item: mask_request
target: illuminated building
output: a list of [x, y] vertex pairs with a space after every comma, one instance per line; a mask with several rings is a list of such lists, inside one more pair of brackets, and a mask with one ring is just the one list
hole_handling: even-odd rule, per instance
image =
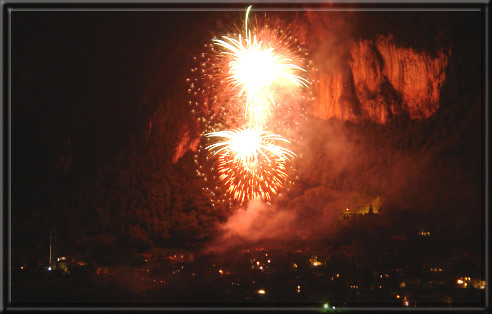
[[432, 234], [430, 232], [425, 230], [426, 229], [420, 228], [417, 234], [420, 237], [428, 237]]
[[348, 207], [343, 210], [343, 212], [339, 215], [339, 219], [343, 220], [358, 216], [367, 216], [380, 215], [380, 208], [382, 204], [380, 197], [379, 196], [374, 199], [370, 201], [358, 206], [354, 206], [353, 208]]
[[463, 288], [485, 289], [486, 285], [486, 281], [482, 280], [478, 278], [468, 277], [459, 277], [456, 282], [458, 286], [458, 287]]

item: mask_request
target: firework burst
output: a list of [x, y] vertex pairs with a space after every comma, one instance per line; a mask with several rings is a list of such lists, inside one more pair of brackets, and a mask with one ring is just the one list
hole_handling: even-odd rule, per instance
[[299, 87], [307, 87], [311, 82], [297, 74], [307, 71], [294, 62], [292, 53], [285, 44], [275, 33], [266, 29], [253, 33], [248, 28], [248, 15], [251, 7], [249, 7], [246, 14], [244, 36], [240, 34], [236, 38], [225, 36], [220, 39], [211, 40], [221, 48], [220, 54], [224, 57], [228, 69], [226, 79], [227, 87], [234, 91], [238, 98], [245, 96], [245, 116], [250, 128], [262, 128], [266, 123], [266, 117], [270, 115], [272, 109], [275, 105], [275, 89], [292, 86]]
[[290, 158], [296, 156], [293, 152], [279, 145], [279, 143], [290, 143], [286, 139], [266, 131], [262, 131], [251, 129], [239, 129], [232, 131], [222, 131], [205, 134], [210, 138], [220, 138], [224, 140], [208, 146], [206, 149], [213, 152], [214, 155], [219, 155], [218, 167], [219, 177], [228, 187], [228, 191], [233, 194], [234, 198], [242, 202], [245, 199], [265, 199], [270, 200], [272, 195], [276, 194], [278, 190], [287, 176], [286, 171], [286, 163]]

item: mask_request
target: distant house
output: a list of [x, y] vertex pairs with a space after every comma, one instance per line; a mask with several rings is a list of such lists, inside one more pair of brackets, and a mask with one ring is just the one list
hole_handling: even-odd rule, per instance
[[49, 271], [59, 271], [63, 273], [64, 274], [69, 274], [76, 268], [87, 266], [87, 263], [83, 261], [77, 259], [73, 257], [60, 256], [55, 259], [52, 260], [52, 262], [48, 268]]
[[177, 251], [179, 250], [172, 252], [167, 255], [167, 260], [168, 258], [171, 262], [182, 263], [184, 262], [187, 263], [193, 262], [194, 258], [194, 254], [191, 252], [183, 251], [181, 250]]
[[428, 237], [432, 234], [430, 232], [422, 228], [419, 228], [418, 232], [417, 233], [418, 236], [421, 237]]

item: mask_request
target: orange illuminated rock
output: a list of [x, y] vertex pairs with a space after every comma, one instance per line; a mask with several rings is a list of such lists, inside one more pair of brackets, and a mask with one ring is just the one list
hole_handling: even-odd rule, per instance
[[448, 62], [448, 57], [440, 50], [436, 58], [432, 58], [428, 55], [418, 52], [411, 48], [401, 48], [394, 45], [392, 36], [380, 36], [376, 42], [377, 51], [381, 54], [383, 61], [382, 73], [389, 81], [396, 91], [402, 95], [403, 102], [412, 118], [420, 118], [427, 117], [436, 112], [439, 107], [439, 102], [440, 90], [445, 79], [445, 72]]
[[343, 85], [342, 72], [340, 71], [330, 73], [324, 73], [320, 74], [319, 79], [312, 84], [313, 93], [316, 97], [314, 102], [313, 113], [316, 117], [327, 119], [334, 117], [346, 120], [355, 120], [356, 117], [352, 110], [351, 106], [348, 104], [344, 105], [342, 99]]
[[[342, 66], [319, 74], [312, 87], [316, 99], [312, 112], [314, 116], [325, 119], [336, 118], [355, 122], [363, 118], [385, 124], [388, 116], [406, 112], [412, 118], [425, 118], [435, 113], [439, 107], [440, 91], [445, 79], [448, 56], [442, 51], [438, 51], [437, 57], [433, 58], [427, 54], [411, 48], [403, 48], [396, 45], [393, 41], [393, 36], [380, 36], [375, 40], [360, 40], [355, 42], [350, 50], [349, 71], [347, 79]], [[352, 99], [345, 96], [355, 94]]]

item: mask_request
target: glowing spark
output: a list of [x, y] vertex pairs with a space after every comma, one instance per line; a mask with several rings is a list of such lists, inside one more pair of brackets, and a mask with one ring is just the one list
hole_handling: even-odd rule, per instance
[[266, 116], [271, 114], [270, 107], [275, 106], [274, 95], [275, 88], [287, 86], [308, 87], [309, 81], [295, 73], [307, 71], [294, 63], [293, 59], [288, 57], [293, 53], [277, 38], [268, 33], [251, 33], [247, 26], [248, 17], [251, 5], [246, 12], [245, 29], [245, 36], [239, 34], [237, 38], [222, 36], [222, 39], [216, 39], [212, 40], [216, 45], [222, 48], [221, 54], [228, 59], [228, 75], [226, 79], [228, 86], [238, 92], [234, 93], [239, 97], [246, 93], [245, 115], [250, 127], [262, 128], [266, 122]]

